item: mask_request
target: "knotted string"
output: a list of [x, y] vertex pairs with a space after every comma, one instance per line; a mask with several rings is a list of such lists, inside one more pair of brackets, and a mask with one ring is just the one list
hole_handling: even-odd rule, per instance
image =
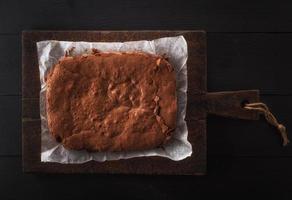
[[267, 122], [276, 127], [279, 131], [281, 135], [283, 142], [283, 146], [285, 146], [290, 142], [288, 138], [285, 126], [279, 123], [275, 117], [270, 111], [268, 107], [263, 103], [249, 103], [245, 104], [244, 108], [250, 110], [255, 110], [259, 112], [259, 113], [264, 115], [267, 121]]

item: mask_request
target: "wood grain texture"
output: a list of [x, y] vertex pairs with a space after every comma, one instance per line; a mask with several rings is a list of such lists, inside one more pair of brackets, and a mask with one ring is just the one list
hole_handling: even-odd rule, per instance
[[[21, 66], [21, 31], [25, 29], [61, 30], [110, 29], [122, 30], [127, 29], [204, 29], [208, 31], [208, 92], [250, 89], [260, 89], [261, 100], [267, 104], [278, 119], [286, 125], [290, 135], [292, 124], [292, 89], [290, 49], [292, 44], [291, 29], [292, 18], [291, 11], [292, 5], [291, 1], [233, 1], [227, 0], [219, 1], [205, 0], [141, 1], [127, 0], [122, 3], [110, 0], [106, 1], [46, 0], [39, 1], [33, 0], [29, 1], [11, 0], [0, 2], [0, 102], [1, 106], [0, 119], [1, 128], [0, 135], [0, 199], [90, 199], [99, 198], [115, 199], [119, 198], [134, 199], [187, 199], [191, 196], [201, 199], [221, 198], [254, 199], [272, 198], [282, 200], [291, 199], [291, 160], [292, 150], [291, 146], [282, 149], [276, 130], [265, 122], [263, 118], [258, 121], [248, 121], [212, 116], [208, 116], [207, 128], [208, 134], [208, 175], [203, 177], [174, 176], [84, 175], [45, 175], [23, 174], [21, 156], [9, 157], [4, 155], [20, 155], [21, 115]], [[193, 104], [188, 107], [194, 109]]]
[[[292, 33], [207, 33], [208, 43], [207, 41], [208, 51], [208, 69], [207, 73], [208, 81], [208, 92], [221, 91], [230, 91], [248, 89], [259, 89], [262, 94], [287, 95], [292, 94], [292, 84], [287, 84], [284, 80], [289, 80], [291, 61], [289, 53], [292, 45]], [[15, 35], [0, 35], [0, 68], [2, 76], [0, 76], [0, 95], [21, 95], [21, 77], [20, 73], [21, 53], [21, 36], [17, 34]]]
[[21, 53], [21, 41], [18, 35], [0, 35], [0, 73], [0, 95], [18, 95], [20, 94], [21, 86], [21, 69], [19, 66], [21, 65], [21, 61], [20, 57]]
[[208, 176], [201, 176], [197, 177], [189, 176], [158, 176], [118, 175], [78, 174], [26, 174], [22, 173], [21, 162], [21, 157], [0, 157], [0, 174], [1, 178], [0, 185], [1, 188], [0, 199], [16, 199], [33, 198], [40, 199], [92, 199], [98, 194], [98, 198], [114, 199], [118, 198], [153, 199], [174, 199], [189, 198], [190, 195], [195, 195], [201, 199], [209, 199], [214, 198], [214, 194], [219, 198], [231, 198], [238, 197], [238, 193], [244, 199], [272, 197], [276, 199], [290, 199], [292, 179], [291, 166], [292, 168], [291, 158], [279, 158], [221, 157], [208, 156]]
[[231, 34], [223, 33], [208, 33], [208, 71], [207, 75], [209, 80], [208, 85], [208, 92], [248, 89], [260, 89], [261, 94], [288, 95], [292, 95], [292, 84], [289, 82], [291, 74], [291, 67], [290, 50], [292, 43], [292, 33], [252, 33], [254, 34], [238, 33]]
[[109, 161], [101, 163], [94, 162], [90, 162], [83, 164], [68, 164], [44, 163], [40, 162], [40, 134], [41, 130], [39, 117], [37, 117], [40, 87], [39, 72], [37, 61], [36, 42], [43, 40], [95, 41], [120, 41], [143, 40], [150, 40], [162, 37], [183, 35], [187, 41], [188, 45], [188, 53], [189, 57], [187, 62], [188, 70], [188, 106], [198, 96], [206, 93], [206, 34], [202, 31], [135, 31], [131, 32], [127, 31], [95, 31], [91, 32], [87, 31], [69, 32], [50, 32], [29, 31], [23, 32], [22, 47], [23, 70], [22, 71], [22, 101], [23, 105], [22, 110], [22, 142], [23, 170], [27, 172], [69, 173], [114, 173], [137, 174], [181, 174], [200, 175], [205, 173], [206, 169], [206, 137], [205, 118], [200, 119], [197, 115], [198, 113], [193, 110], [187, 110], [186, 117], [189, 133], [188, 139], [194, 148], [192, 156], [185, 159], [179, 162], [172, 161], [168, 159], [159, 157], [148, 157], [114, 161]]
[[18, 96], [0, 96], [0, 139], [0, 156], [3, 155], [17, 155], [21, 154], [21, 130], [20, 132], [21, 126], [21, 98]]
[[[284, 157], [282, 156], [292, 157], [292, 147], [282, 148], [280, 138], [276, 129], [267, 123], [264, 117], [260, 117], [259, 121], [240, 120], [229, 118], [223, 118], [219, 116], [209, 115], [207, 119], [208, 144], [207, 147], [209, 156], [230, 156], [234, 157], [239, 156], [262, 156], [267, 157], [271, 156], [278, 157], [276, 156]], [[21, 122], [19, 119], [16, 124], [15, 121], [21, 114], [21, 97], [16, 96], [10, 97], [0, 97], [0, 101], [5, 112], [0, 112], [0, 118], [6, 120], [2, 127], [1, 135], [5, 136], [11, 142], [7, 143], [6, 140], [0, 140], [0, 144], [2, 151], [0, 151], [0, 155], [21, 155], [20, 148], [20, 142], [16, 143], [12, 142], [13, 141], [19, 140], [19, 135], [21, 135]], [[267, 104], [278, 120], [288, 128], [288, 133], [290, 136], [290, 127], [292, 127], [292, 106], [290, 103], [292, 100], [292, 96], [264, 95], [260, 96], [261, 101]], [[28, 99], [22, 99], [22, 115], [31, 120], [35, 119], [39, 119], [39, 104], [38, 99], [26, 100]], [[205, 109], [206, 105], [203, 101], [195, 99], [197, 100], [193, 102], [187, 108], [195, 112], [196, 119], [202, 119], [206, 117]], [[30, 109], [30, 106], [34, 108], [36, 109]]]
[[234, 118], [250, 120], [258, 120], [259, 116], [258, 112], [253, 111], [244, 109], [244, 104], [247, 103], [251, 103], [258, 102], [260, 101], [259, 96], [259, 91], [257, 90], [247, 90], [245, 91], [235, 91], [219, 92], [207, 93], [206, 98], [207, 105], [206, 109], [209, 114], [219, 115], [220, 116]]
[[[66, 32], [54, 32], [46, 31], [42, 32], [24, 31], [22, 39], [23, 48], [22, 51], [23, 66], [22, 87], [22, 94], [23, 98], [30, 98], [39, 97], [40, 86], [39, 81], [39, 70], [32, 66], [38, 66], [36, 47], [36, 42], [49, 39], [53, 40], [74, 41], [99, 41], [103, 42], [107, 41], [109, 42], [120, 41], [149, 40], [155, 39], [161, 37], [183, 35], [188, 42], [189, 54], [188, 65], [195, 66], [195, 70], [189, 70], [188, 76], [195, 77], [189, 80], [188, 89], [193, 94], [202, 94], [206, 89], [206, 77], [199, 75], [206, 73], [206, 34], [202, 32], [198, 32], [198, 34], [192, 34], [196, 32], [180, 31], [151, 31], [115, 31], [117, 32], [103, 31], [99, 32], [95, 31], [90, 31], [86, 32], [82, 31]], [[203, 41], [205, 42], [198, 42]]]
[[83, 164], [72, 164], [44, 163], [40, 163], [40, 150], [41, 146], [40, 139], [40, 120], [24, 120], [22, 123], [22, 129], [23, 133], [22, 137], [23, 143], [22, 149], [23, 169], [26, 172], [65, 173], [92, 173], [115, 174], [166, 174], [170, 175], [174, 174], [187, 175], [201, 175], [205, 173], [206, 161], [206, 152], [204, 152], [206, 146], [205, 139], [206, 141], [205, 125], [205, 121], [195, 121], [195, 129], [190, 131], [189, 140], [194, 148], [193, 155], [190, 157], [178, 162], [166, 158], [156, 157], [133, 158], [125, 160], [109, 161], [100, 163], [94, 161]]
[[[162, 0], [158, 1], [154, 0], [143, 1], [127, 0], [120, 3], [113, 0], [101, 1], [83, 0], [85, 1], [67, 0], [43, 0], [41, 1], [33, 0], [29, 3], [18, 0], [8, 0], [10, 1], [0, 3], [0, 18], [2, 19], [0, 25], [0, 33], [18, 33], [25, 29], [30, 29], [79, 30], [141, 30], [150, 29], [155, 30], [194, 29], [204, 29], [210, 32], [270, 32], [291, 31], [292, 23], [292, 18], [290, 12], [292, 8], [290, 1], [283, 1], [280, 3], [274, 0], [265, 2], [257, 1], [224, 0], [220, 1], [206, 0]], [[6, 17], [11, 15], [11, 12], [16, 13], [11, 17]]]

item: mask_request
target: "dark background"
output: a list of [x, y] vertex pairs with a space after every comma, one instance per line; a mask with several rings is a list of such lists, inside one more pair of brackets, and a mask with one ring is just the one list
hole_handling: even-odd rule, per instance
[[258, 121], [246, 121], [209, 116], [207, 123], [208, 147], [208, 175], [199, 177], [193, 176], [153, 176], [123, 175], [38, 175], [22, 173], [21, 162], [21, 30], [172, 30], [181, 29], [190, 30], [203, 29], [208, 32], [208, 92], [245, 89], [260, 89], [262, 102], [266, 102], [281, 122], [292, 130], [292, 50], [292, 4], [287, 1], [246, 1], [228, 0], [214, 1], [210, 0], [184, 1], [132, 0], [118, 1], [106, 0], [102, 1], [46, 0], [32, 1], [10, 0], [0, 2], [0, 195], [0, 199], [25, 199], [29, 198], [48, 199], [100, 199], [104, 198], [165, 199], [196, 199], [205, 199], [212, 196], [218, 197], [231, 197], [238, 199], [248, 197], [273, 197], [277, 199], [292, 199], [292, 145], [282, 149], [280, 139], [275, 128], [267, 124], [263, 118]]

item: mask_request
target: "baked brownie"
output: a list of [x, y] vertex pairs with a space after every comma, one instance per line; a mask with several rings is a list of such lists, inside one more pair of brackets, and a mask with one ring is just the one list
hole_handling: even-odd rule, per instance
[[94, 51], [92, 54], [76, 56], [65, 56], [51, 69], [46, 77], [47, 88], [46, 95], [46, 102], [48, 125], [50, 132], [57, 141], [62, 143], [65, 148], [69, 149], [95, 151], [127, 151], [152, 149], [163, 145], [170, 137], [176, 126], [176, 116], [177, 106], [175, 72], [173, 68], [167, 60], [161, 56], [137, 52], [109, 53], [105, 53]]

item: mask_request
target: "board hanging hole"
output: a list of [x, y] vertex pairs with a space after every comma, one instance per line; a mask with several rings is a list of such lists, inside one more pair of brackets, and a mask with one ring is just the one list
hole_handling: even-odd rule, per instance
[[243, 108], [247, 105], [245, 104], [249, 104], [249, 101], [245, 99], [246, 100], [242, 100], [241, 103], [241, 107]]

